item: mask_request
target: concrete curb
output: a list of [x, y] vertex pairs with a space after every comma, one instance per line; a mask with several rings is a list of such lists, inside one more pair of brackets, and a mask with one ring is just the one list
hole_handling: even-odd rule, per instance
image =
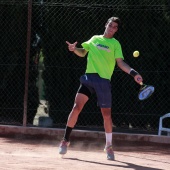
[[[18, 136], [18, 135], [22, 136], [26, 135], [33, 136], [37, 138], [43, 137], [58, 138], [62, 138], [64, 133], [64, 129], [56, 128], [51, 128], [31, 127], [14, 126], [6, 125], [0, 125], [0, 136]], [[113, 136], [113, 140], [131, 141], [146, 142], [152, 142], [162, 144], [170, 144], [170, 136], [161, 136], [153, 135], [139, 134], [119, 133], [115, 133], [114, 131]], [[81, 130], [77, 130], [75, 129], [72, 133], [72, 137], [90, 139], [105, 139], [105, 133], [100, 131], [93, 131]]]

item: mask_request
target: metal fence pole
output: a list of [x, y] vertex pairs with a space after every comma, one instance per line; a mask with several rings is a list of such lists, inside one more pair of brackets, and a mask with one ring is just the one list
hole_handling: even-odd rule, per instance
[[29, 62], [30, 52], [31, 36], [31, 27], [32, 11], [32, 0], [28, 0], [28, 20], [27, 35], [27, 41], [26, 56], [26, 63], [25, 78], [25, 86], [24, 101], [24, 109], [23, 122], [23, 126], [26, 126], [27, 122], [27, 111], [28, 95], [28, 89], [29, 73]]

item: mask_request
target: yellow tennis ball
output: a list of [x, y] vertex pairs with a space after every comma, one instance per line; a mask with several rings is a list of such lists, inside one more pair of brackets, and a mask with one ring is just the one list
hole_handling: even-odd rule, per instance
[[138, 57], [139, 55], [139, 51], [134, 51], [133, 54], [134, 57]]

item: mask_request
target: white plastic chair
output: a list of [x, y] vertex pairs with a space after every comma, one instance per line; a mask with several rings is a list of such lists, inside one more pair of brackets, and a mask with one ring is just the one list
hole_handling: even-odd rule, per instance
[[170, 119], [170, 113], [168, 113], [160, 117], [159, 124], [159, 128], [158, 135], [160, 136], [162, 131], [166, 131], [168, 136], [170, 136], [170, 128], [167, 128], [163, 127], [162, 122], [163, 124], [163, 119], [168, 118], [169, 117]]

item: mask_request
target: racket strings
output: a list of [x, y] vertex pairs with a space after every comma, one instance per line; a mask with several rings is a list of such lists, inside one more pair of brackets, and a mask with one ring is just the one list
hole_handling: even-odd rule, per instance
[[154, 91], [154, 88], [155, 87], [146, 85], [140, 89], [139, 95], [139, 99], [142, 100], [146, 99], [151, 96]]

